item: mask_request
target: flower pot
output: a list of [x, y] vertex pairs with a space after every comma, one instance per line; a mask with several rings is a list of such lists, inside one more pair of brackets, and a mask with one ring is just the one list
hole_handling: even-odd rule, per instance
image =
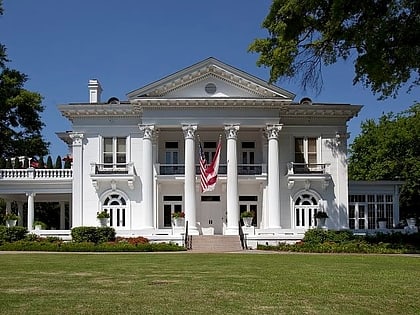
[[100, 221], [100, 225], [101, 227], [105, 227], [109, 224], [108, 223], [109, 218], [101, 218], [97, 219]]
[[317, 227], [320, 228], [324, 228], [325, 226], [326, 218], [318, 218], [316, 219], [317, 221]]
[[174, 226], [176, 227], [180, 227], [184, 226], [185, 222], [185, 219], [183, 218], [173, 218]]
[[16, 224], [17, 220], [6, 220], [6, 223], [7, 227], [12, 227], [16, 226]]
[[379, 230], [380, 229], [386, 229], [387, 227], [387, 222], [385, 221], [378, 221]]
[[246, 227], [248, 227], [252, 226], [253, 217], [243, 217], [242, 219], [244, 223], [245, 228]]
[[416, 225], [416, 218], [408, 218], [407, 221], [407, 225], [410, 227], [415, 227]]

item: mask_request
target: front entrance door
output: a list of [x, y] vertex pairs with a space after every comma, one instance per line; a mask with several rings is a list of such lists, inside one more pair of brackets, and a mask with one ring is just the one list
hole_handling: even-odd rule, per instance
[[223, 234], [223, 222], [225, 222], [225, 216], [223, 215], [222, 206], [220, 200], [218, 201], [202, 201], [200, 206], [200, 210], [199, 221], [202, 228], [206, 228], [210, 227], [214, 228], [214, 234]]

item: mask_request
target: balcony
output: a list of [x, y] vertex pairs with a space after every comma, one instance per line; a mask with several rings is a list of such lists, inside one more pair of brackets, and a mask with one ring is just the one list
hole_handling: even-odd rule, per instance
[[[265, 164], [239, 164], [237, 168], [238, 171], [238, 175], [261, 175], [267, 172]], [[185, 164], [159, 164], [158, 171], [159, 169], [159, 175], [185, 175]], [[222, 174], [227, 175], [227, 166], [228, 165], [224, 164], [219, 165], [219, 170], [218, 174]], [[200, 175], [200, 166], [196, 164], [196, 175]]]
[[132, 189], [134, 189], [135, 174], [135, 170], [133, 162], [128, 163], [91, 163], [91, 167], [90, 176], [92, 180], [93, 185], [98, 191], [100, 183], [108, 184], [110, 182], [111, 188], [115, 188], [117, 182], [127, 182], [127, 185]]
[[288, 188], [292, 189], [296, 181], [297, 182], [304, 182], [305, 189], [309, 189], [312, 182], [318, 181], [322, 181], [322, 186], [324, 190], [328, 187], [331, 180], [331, 176], [328, 169], [330, 164], [324, 163], [300, 163], [290, 162], [286, 164], [288, 169], [287, 175], [288, 183]]

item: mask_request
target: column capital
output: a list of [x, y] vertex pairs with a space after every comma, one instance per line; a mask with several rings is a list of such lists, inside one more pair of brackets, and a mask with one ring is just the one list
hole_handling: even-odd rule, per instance
[[238, 124], [229, 124], [224, 126], [226, 137], [226, 139], [237, 139], [237, 133], [240, 127], [240, 125]]
[[182, 128], [184, 135], [185, 139], [194, 139], [196, 130], [197, 130], [197, 125], [189, 124], [182, 124]]
[[82, 133], [73, 132], [75, 133], [70, 133], [69, 136], [72, 140], [73, 142], [73, 146], [81, 146], [84, 136], [84, 134]]
[[277, 139], [280, 131], [282, 130], [283, 125], [281, 124], [267, 124], [266, 129], [266, 134], [268, 139]]
[[155, 125], [139, 125], [139, 129], [141, 130], [143, 134], [143, 138], [148, 139], [153, 139], [155, 132]]
[[26, 196], [29, 197], [33, 197], [37, 194], [34, 192], [26, 192]]

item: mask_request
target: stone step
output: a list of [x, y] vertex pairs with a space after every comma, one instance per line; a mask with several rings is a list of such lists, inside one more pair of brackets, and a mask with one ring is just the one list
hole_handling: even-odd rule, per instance
[[192, 238], [192, 247], [191, 251], [196, 252], [233, 252], [242, 251], [242, 249], [239, 236], [214, 235], [193, 235]]

